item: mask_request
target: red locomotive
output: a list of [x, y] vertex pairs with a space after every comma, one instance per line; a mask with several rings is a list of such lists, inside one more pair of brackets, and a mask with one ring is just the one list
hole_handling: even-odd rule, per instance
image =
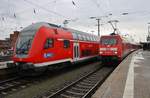
[[16, 44], [15, 51], [13, 58], [14, 61], [20, 70], [27, 70], [31, 69], [38, 70], [44, 68], [44, 69], [48, 67], [46, 66], [52, 66], [55, 64], [67, 62], [69, 62], [73, 63], [89, 59], [90, 58], [97, 57], [99, 54], [99, 38], [96, 36], [90, 34], [75, 30], [71, 29], [63, 28], [59, 26], [53, 24], [42, 22], [38, 23], [36, 23], [29, 26], [23, 29], [20, 33]]
[[101, 35], [100, 45], [100, 49], [99, 53], [102, 60], [102, 62], [119, 62], [126, 56], [131, 52], [138, 48], [138, 46], [137, 45], [130, 42], [126, 38], [119, 36], [121, 35], [115, 34], [113, 32], [113, 34], [102, 36]]

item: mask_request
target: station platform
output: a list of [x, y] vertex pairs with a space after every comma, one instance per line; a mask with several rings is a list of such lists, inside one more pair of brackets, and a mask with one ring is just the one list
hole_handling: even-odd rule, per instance
[[116, 69], [113, 72], [106, 80], [101, 86], [95, 93], [92, 97], [93, 98], [150, 98], [150, 51], [147, 51], [139, 50], [132, 53], [120, 63]]

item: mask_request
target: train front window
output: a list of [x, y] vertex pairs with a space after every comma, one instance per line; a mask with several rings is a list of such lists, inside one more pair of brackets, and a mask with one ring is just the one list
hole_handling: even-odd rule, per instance
[[44, 48], [45, 49], [52, 48], [54, 45], [54, 40], [49, 38], [48, 38], [45, 43]]
[[30, 48], [32, 43], [33, 37], [34, 36], [33, 33], [30, 33], [34, 31], [22, 31], [19, 36], [17, 43], [16, 50], [16, 54], [28, 54], [28, 52]]
[[41, 26], [49, 26], [49, 24], [41, 22], [39, 23], [32, 24], [27, 27], [26, 27], [22, 30], [20, 32], [18, 38], [16, 47], [16, 51], [17, 57], [21, 57], [22, 58], [27, 57], [27, 55], [31, 47], [33, 40], [34, 37], [36, 33]]
[[113, 45], [117, 44], [117, 40], [114, 38], [102, 38], [101, 40], [101, 44], [106, 45]]

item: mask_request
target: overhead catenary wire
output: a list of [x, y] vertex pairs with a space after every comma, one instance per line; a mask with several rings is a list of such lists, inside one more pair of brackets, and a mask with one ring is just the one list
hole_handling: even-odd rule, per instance
[[[29, 7], [27, 8], [26, 8], [20, 11], [15, 11], [16, 14], [21, 14], [27, 12], [33, 8], [34, 7]], [[57, 0], [53, 0], [53, 1], [46, 2], [45, 4], [39, 5], [41, 6], [45, 6], [51, 3], [56, 3]], [[9, 2], [9, 4], [8, 9], [10, 5], [13, 6], [11, 5], [15, 5]], [[0, 13], [1, 16], [3, 13]], [[15, 6], [17, 6], [16, 4]], [[33, 6], [32, 4], [31, 6]]]
[[23, 0], [29, 4], [33, 5], [34, 6], [38, 7], [38, 8], [48, 12], [54, 14], [58, 16], [60, 16], [66, 19], [70, 19], [68, 17], [63, 15], [59, 13], [48, 9], [44, 7], [32, 2], [28, 0]]
[[[100, 3], [96, 0], [89, 0], [94, 3], [98, 9], [98, 10], [102, 12], [102, 14], [104, 14], [104, 10], [102, 8], [101, 4], [98, 4]], [[100, 14], [100, 13], [99, 12], [99, 14]]]
[[[9, 15], [13, 17], [9, 17], [4, 14], [4, 16], [2, 12], [1, 14], [1, 21], [6, 21], [6, 23], [2, 22], [4, 23], [1, 22], [1, 25], [4, 24], [8, 23], [6, 24], [10, 23], [10, 20], [13, 20], [16, 25], [17, 26], [16, 22], [17, 24], [19, 21], [19, 19], [18, 19], [20, 15], [21, 14], [25, 14], [25, 12], [29, 12], [29, 10], [33, 11], [34, 14], [37, 14], [37, 9], [39, 8], [40, 10], [39, 6], [44, 6], [42, 5], [36, 6], [38, 5], [35, 6], [36, 5], [35, 4], [33, 5], [33, 2], [32, 5], [30, 1], [31, 6], [34, 6], [36, 7], [32, 8], [34, 7], [31, 7], [18, 12], [12, 9], [15, 9], [10, 7], [13, 6], [13, 3], [9, 2], [9, 0], [8, 1], [8, 8], [7, 6], [9, 14]], [[57, 0], [52, 0], [54, 1], [47, 2], [45, 5], [49, 4], [47, 3], [53, 3], [51, 2], [56, 3]], [[55, 13], [55, 15], [58, 14], [56, 15], [63, 16], [58, 13]], [[54, 11], [53, 12], [54, 14]]]
[[[37, 11], [38, 9], [43, 10], [49, 13], [46, 13], [52, 15], [52, 14], [56, 15], [60, 17], [63, 17], [65, 19], [69, 19], [69, 18], [59, 13], [45, 8], [46, 5], [50, 3], [56, 3], [57, 0], [55, 0], [48, 2], [43, 5], [40, 5], [30, 1], [26, 0], [24, 0], [24, 1], [32, 6], [34, 6], [29, 8], [28, 8], [18, 12], [17, 11], [13, 11], [12, 8], [11, 9], [12, 11], [9, 12], [11, 16], [13, 16], [16, 21], [18, 19], [18, 15], [19, 16], [22, 14], [26, 14], [24, 13], [29, 12], [30, 9], [34, 14], [37, 14]], [[6, 21], [6, 18], [10, 18], [4, 15], [1, 15], [4, 13], [0, 14], [2, 18], [3, 16]], [[13, 4], [9, 2], [8, 4], [10, 5], [14, 5]], [[7, 7], [10, 8], [10, 6]], [[7, 20], [8, 22], [8, 19]]]
[[[74, 21], [74, 19], [72, 19], [68, 18], [68, 17], [56, 12], [57, 11], [48, 10], [50, 9], [45, 8], [45, 6], [37, 4], [37, 3], [32, 2], [28, 0], [23, 0], [26, 2], [32, 6], [33, 6], [33, 7], [25, 9], [21, 11], [17, 12], [18, 11], [13, 11], [12, 7], [11, 9], [9, 5], [8, 6], [10, 12], [9, 13], [12, 17], [3, 16], [1, 19], [1, 21], [5, 21], [6, 19], [7, 23], [11, 23], [7, 21], [10, 21], [8, 20], [15, 21], [16, 21], [16, 23], [20, 20], [18, 18], [20, 17], [21, 19], [20, 14], [25, 14], [25, 12], [29, 12], [29, 10], [33, 11], [34, 14], [37, 14], [37, 9], [40, 9], [50, 13], [47, 14], [52, 14], [56, 15], [60, 17], [63, 17], [65, 19], [69, 19]], [[57, 0], [53, 0], [52, 2], [56, 3]], [[76, 6], [76, 4], [77, 3], [73, 2], [74, 6]], [[13, 5], [10, 1], [8, 4]], [[16, 29], [17, 27], [17, 23], [15, 27]], [[9, 28], [11, 28], [10, 26]], [[3, 23], [4, 25], [4, 22]]]
[[75, 7], [76, 5], [76, 3], [72, 0], [72, 3]]

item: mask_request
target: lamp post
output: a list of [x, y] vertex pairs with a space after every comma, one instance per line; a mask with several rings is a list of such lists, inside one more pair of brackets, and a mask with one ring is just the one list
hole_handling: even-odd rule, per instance
[[[97, 21], [97, 26], [98, 32], [98, 36], [100, 36], [100, 20], [105, 17], [109, 17], [107, 15], [106, 16], [94, 17], [90, 17], [90, 19], [96, 19]], [[113, 14], [108, 14], [111, 15]]]
[[99, 19], [96, 19], [98, 23], [98, 36], [100, 36], [100, 20], [102, 19], [97, 18]]
[[90, 17], [90, 19], [96, 19], [97, 21], [98, 32], [98, 36], [100, 36], [100, 21], [101, 19], [97, 17]]
[[148, 35], [150, 35], [150, 23], [148, 23]]
[[148, 23], [148, 33], [147, 40], [149, 43], [150, 39], [150, 23]]

